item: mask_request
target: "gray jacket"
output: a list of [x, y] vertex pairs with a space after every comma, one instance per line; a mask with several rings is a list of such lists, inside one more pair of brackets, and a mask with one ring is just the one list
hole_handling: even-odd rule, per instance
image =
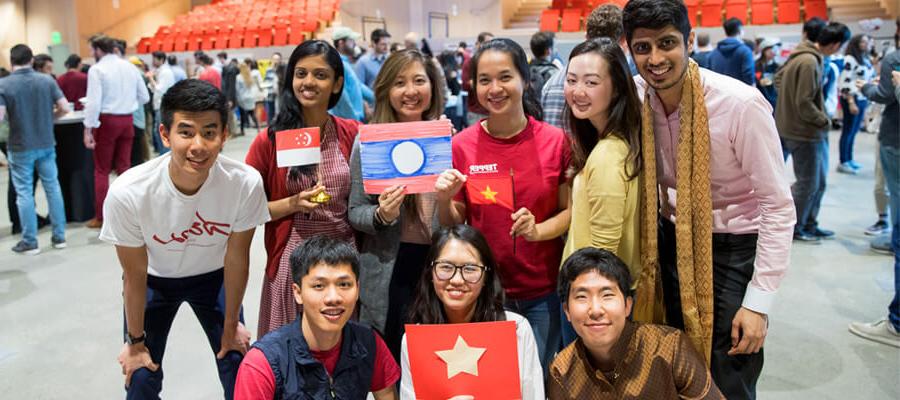
[[900, 148], [900, 106], [897, 99], [894, 86], [892, 82], [892, 76], [891, 72], [900, 66], [900, 50], [896, 50], [885, 56], [881, 63], [880, 81], [879, 85], [867, 84], [862, 88], [862, 92], [868, 99], [885, 105], [884, 109], [878, 138], [881, 145], [896, 148]]
[[384, 332], [389, 301], [389, 289], [394, 266], [400, 246], [402, 219], [405, 214], [402, 204], [398, 219], [389, 225], [384, 225], [376, 221], [375, 212], [378, 205], [377, 196], [365, 194], [362, 178], [359, 137], [357, 136], [353, 145], [350, 161], [351, 189], [348, 214], [351, 226], [359, 232], [358, 236], [360, 263], [360, 276], [359, 315], [360, 321], [368, 323], [380, 331]]

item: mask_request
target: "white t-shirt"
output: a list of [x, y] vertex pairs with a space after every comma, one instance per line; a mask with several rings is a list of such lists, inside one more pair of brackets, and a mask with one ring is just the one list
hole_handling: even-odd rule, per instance
[[[506, 321], [514, 321], [516, 325], [516, 331], [518, 366], [520, 374], [520, 381], [522, 400], [541, 400], [545, 399], [543, 372], [538, 355], [537, 347], [530, 324], [522, 315], [509, 311], [505, 311]], [[401, 377], [400, 400], [410, 400], [415, 399], [415, 391], [412, 379], [407, 346], [406, 334], [402, 336], [401, 359]]]
[[200, 275], [223, 267], [227, 241], [231, 232], [247, 231], [270, 220], [262, 179], [258, 171], [243, 163], [219, 155], [206, 180], [197, 193], [189, 196], [177, 191], [167, 171], [172, 155], [168, 153], [129, 170], [113, 182], [104, 203], [104, 222], [99, 239], [112, 244], [127, 247], [140, 247], [146, 245], [148, 254], [148, 274], [156, 277], [177, 278]]

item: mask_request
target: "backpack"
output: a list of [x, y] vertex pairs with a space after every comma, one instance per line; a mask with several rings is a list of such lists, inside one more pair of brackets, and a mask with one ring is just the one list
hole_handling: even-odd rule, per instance
[[558, 71], [558, 67], [548, 60], [539, 60], [535, 59], [530, 63], [529, 67], [531, 78], [531, 83], [534, 93], [540, 94], [543, 87], [550, 78]]

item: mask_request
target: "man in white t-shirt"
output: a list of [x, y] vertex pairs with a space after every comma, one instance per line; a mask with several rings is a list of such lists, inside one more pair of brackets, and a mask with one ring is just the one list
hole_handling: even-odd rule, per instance
[[220, 379], [227, 399], [232, 398], [234, 384], [239, 365], [248, 348], [250, 336], [242, 324], [241, 305], [248, 278], [250, 244], [256, 227], [270, 219], [261, 176], [256, 170], [240, 162], [219, 155], [226, 138], [227, 103], [223, 94], [211, 84], [197, 80], [184, 80], [171, 87], [162, 99], [160, 134], [164, 144], [171, 152], [129, 170], [112, 183], [104, 205], [106, 220], [99, 238], [114, 245], [124, 273], [125, 344], [119, 356], [129, 399], [159, 398], [163, 375], [159, 365], [163, 357], [169, 329], [180, 305], [188, 302], [201, 324], [215, 354]]

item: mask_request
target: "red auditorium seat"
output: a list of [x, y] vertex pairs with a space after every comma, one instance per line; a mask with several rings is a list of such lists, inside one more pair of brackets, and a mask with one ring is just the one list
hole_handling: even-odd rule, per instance
[[257, 38], [256, 31], [248, 28], [244, 33], [243, 40], [243, 47], [257, 47]]
[[165, 35], [167, 36], [163, 36], [161, 44], [161, 50], [159, 51], [168, 52], [172, 52], [174, 48], [174, 36], [170, 35]]
[[268, 47], [272, 45], [273, 37], [271, 28], [262, 28], [257, 31], [258, 36], [258, 40], [257, 47]]
[[706, 27], [718, 27], [722, 25], [722, 16], [723, 0], [703, 0], [701, 7], [701, 26]]
[[292, 27], [289, 36], [289, 44], [294, 45], [300, 44], [301, 43], [305, 40], [306, 36], [304, 32], [300, 31], [299, 29], [295, 30], [296, 29]]
[[288, 29], [286, 24], [280, 23], [281, 24], [276, 24], [275, 31], [273, 39], [273, 46], [285, 46], [288, 42]]
[[215, 49], [219, 50], [228, 48], [228, 41], [230, 34], [229, 28], [221, 28], [215, 38]]
[[242, 44], [242, 40], [244, 32], [244, 28], [242, 27], [239, 28], [233, 27], [229, 39], [228, 44], [228, 48], [239, 48], [243, 47]]
[[151, 38], [143, 37], [139, 40], [139, 41], [136, 47], [138, 53], [143, 54], [149, 53], [150, 43]]
[[559, 27], [560, 9], [549, 9], [547, 10], [543, 10], [540, 19], [540, 31], [559, 32]]
[[581, 16], [582, 12], [580, 7], [577, 9], [564, 9], [562, 13], [561, 32], [576, 32], [580, 30], [581, 26]]
[[753, 25], [768, 25], [774, 23], [774, 4], [773, 0], [752, 0], [751, 5], [751, 21]]
[[685, 4], [688, 12], [688, 16], [692, 27], [698, 27], [698, 13], [700, 10], [700, 0], [685, 0]]
[[800, 4], [799, 0], [777, 0], [777, 19], [779, 24], [785, 24], [800, 23]]
[[748, 20], [747, 15], [748, 8], [748, 4], [747, 0], [727, 0], [725, 7], [725, 19], [733, 18], [737, 18], [744, 24], [746, 24]]
[[828, 20], [826, 0], [804, 0], [805, 19], [803, 20], [808, 20], [814, 17], [818, 17], [824, 20]]
[[193, 33], [188, 36], [188, 39], [186, 51], [195, 51], [200, 50], [202, 40], [202, 36], [199, 34]]

